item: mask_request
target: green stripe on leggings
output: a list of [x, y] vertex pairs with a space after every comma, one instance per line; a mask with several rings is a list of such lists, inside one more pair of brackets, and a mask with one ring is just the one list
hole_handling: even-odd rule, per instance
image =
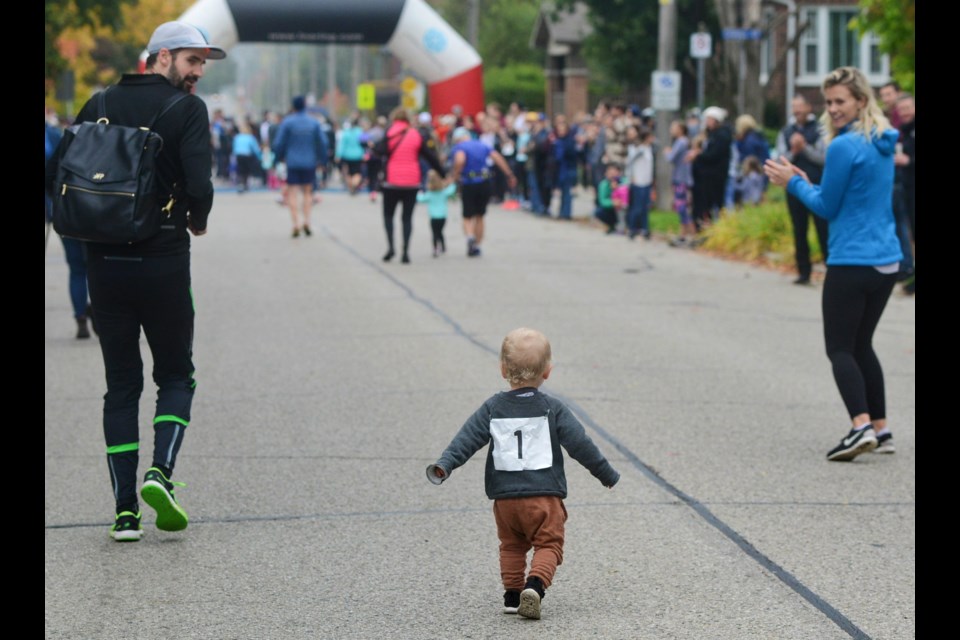
[[155, 425], [161, 422], [174, 422], [187, 426], [190, 424], [188, 422], [176, 416], [172, 415], [160, 415], [155, 418], [153, 424]]
[[113, 446], [108, 446], [106, 451], [108, 455], [122, 453], [132, 451], [136, 451], [139, 449], [139, 445], [138, 441], [133, 443], [130, 443]]

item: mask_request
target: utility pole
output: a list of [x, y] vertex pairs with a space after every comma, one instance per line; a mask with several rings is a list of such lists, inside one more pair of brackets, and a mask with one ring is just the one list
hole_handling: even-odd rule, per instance
[[330, 115], [331, 124], [337, 120], [337, 114], [335, 110], [335, 100], [337, 87], [336, 78], [336, 45], [326, 44], [327, 68], [327, 102], [326, 106]]
[[[656, 134], [655, 167], [661, 165], [655, 173], [655, 186], [658, 199], [656, 205], [658, 209], [669, 209], [672, 205], [671, 172], [665, 163], [662, 151], [670, 144], [669, 125], [676, 112], [657, 109], [655, 117]], [[658, 32], [658, 52], [657, 71], [676, 71], [676, 7], [675, 0], [660, 0]]]
[[467, 33], [469, 43], [476, 49], [478, 48], [479, 12], [479, 8], [480, 0], [468, 0]]

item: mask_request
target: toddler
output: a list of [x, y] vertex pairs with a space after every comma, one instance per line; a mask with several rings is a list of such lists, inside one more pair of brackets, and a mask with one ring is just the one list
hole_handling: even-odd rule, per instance
[[[488, 443], [485, 477], [486, 495], [494, 501], [494, 512], [500, 546], [500, 565], [504, 594], [504, 613], [514, 613], [527, 618], [540, 619], [542, 600], [563, 557], [564, 529], [567, 513], [563, 501], [567, 494], [561, 446], [575, 460], [585, 467], [606, 487], [612, 488], [620, 477], [586, 433], [579, 421], [563, 403], [538, 390], [552, 371], [550, 343], [540, 331], [519, 327], [504, 337], [500, 354], [500, 373], [509, 383], [511, 391], [501, 391], [491, 397], [468, 419], [437, 461], [426, 468], [428, 480], [438, 485]], [[533, 552], [529, 575], [525, 575], [528, 551], [532, 548]]]
[[436, 170], [430, 169], [427, 174], [427, 191], [417, 193], [417, 202], [426, 202], [431, 221], [431, 227], [433, 239], [433, 256], [436, 257], [445, 252], [445, 242], [443, 231], [447, 216], [447, 201], [456, 193], [456, 185], [452, 182], [446, 183]]

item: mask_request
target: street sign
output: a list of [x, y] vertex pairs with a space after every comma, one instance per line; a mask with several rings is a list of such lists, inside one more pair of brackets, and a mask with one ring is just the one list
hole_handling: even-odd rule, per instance
[[722, 36], [724, 40], [744, 41], [749, 40], [761, 40], [763, 35], [762, 29], [746, 29], [726, 28], [722, 30]]
[[374, 84], [370, 83], [357, 84], [357, 95], [356, 99], [357, 105], [357, 109], [362, 110], [371, 110], [375, 109], [376, 103], [376, 88]]
[[402, 92], [401, 99], [401, 105], [408, 109], [421, 109], [425, 101], [425, 85], [414, 77], [408, 76], [402, 80], [401, 85]]
[[691, 34], [690, 41], [690, 57], [699, 59], [711, 57], [712, 49], [712, 39], [711, 34], [702, 32]]
[[651, 107], [656, 110], [671, 111], [680, 110], [681, 75], [678, 71], [656, 71], [652, 73], [651, 90]]

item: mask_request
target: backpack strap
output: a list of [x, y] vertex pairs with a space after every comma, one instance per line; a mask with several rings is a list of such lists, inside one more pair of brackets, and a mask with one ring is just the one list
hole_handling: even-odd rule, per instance
[[[184, 92], [179, 92], [171, 96], [161, 104], [161, 106], [146, 128], [152, 130], [156, 122], [179, 101], [186, 98], [189, 94]], [[114, 87], [112, 86], [98, 93], [97, 109], [98, 113], [98, 119], [107, 119], [106, 112], [106, 93]]]
[[190, 94], [183, 92], [179, 92], [171, 96], [162, 104], [160, 109], [151, 121], [148, 127], [151, 131], [152, 130], [156, 122], [177, 103], [190, 95]]
[[396, 144], [390, 147], [389, 142], [392, 138], [387, 137], [387, 151], [388, 149], [387, 158], [389, 159], [393, 152], [399, 147], [407, 133], [411, 127], [409, 124], [408, 126], [402, 133], [394, 135], [394, 138], [398, 138]]

